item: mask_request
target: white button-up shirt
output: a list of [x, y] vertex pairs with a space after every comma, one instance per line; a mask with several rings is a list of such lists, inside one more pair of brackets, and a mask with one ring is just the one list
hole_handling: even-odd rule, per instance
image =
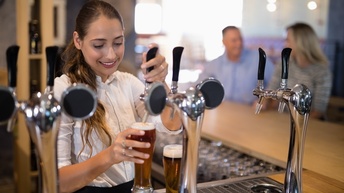
[[[98, 99], [104, 106], [106, 110], [105, 118], [109, 127], [115, 136], [133, 123], [141, 120], [145, 111], [144, 104], [139, 98], [140, 94], [144, 92], [144, 84], [136, 77], [128, 73], [126, 73], [117, 71], [107, 79], [104, 84], [98, 76], [97, 78], [97, 95]], [[86, 127], [81, 125], [81, 121], [74, 121], [62, 113], [61, 121], [61, 125], [59, 129], [57, 144], [58, 164], [58, 168], [65, 166], [82, 162], [88, 159], [91, 153], [90, 149], [86, 145], [79, 157], [79, 154], [83, 148], [82, 135]], [[131, 162], [121, 162], [110, 167], [107, 171], [100, 175], [88, 186], [109, 187], [113, 186], [132, 180], [134, 177], [134, 164]], [[65, 75], [62, 76], [55, 79], [54, 88], [54, 94], [56, 99], [60, 102], [63, 91], [71, 85], [69, 78]], [[92, 157], [106, 148], [104, 144], [99, 139], [96, 133], [94, 131], [91, 135], [92, 151]], [[155, 123], [156, 129], [161, 131], [170, 132], [162, 124], [160, 116], [153, 117], [149, 116], [148, 121]]]

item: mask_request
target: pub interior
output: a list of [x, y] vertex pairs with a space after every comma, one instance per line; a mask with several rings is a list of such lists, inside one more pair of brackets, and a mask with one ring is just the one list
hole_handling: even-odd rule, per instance
[[[153, 42], [159, 44], [159, 50], [169, 64], [169, 73], [166, 79], [168, 85], [172, 85], [172, 49], [177, 46], [185, 48], [181, 58], [178, 87], [178, 91], [184, 91], [196, 84], [205, 63], [224, 53], [221, 30], [226, 26], [231, 25], [239, 27], [242, 32], [245, 47], [255, 50], [262, 48], [274, 65], [280, 64], [282, 51], [285, 46], [285, 27], [298, 21], [310, 24], [320, 38], [321, 46], [329, 61], [333, 83], [325, 120], [306, 119], [307, 132], [302, 140], [301, 157], [303, 192], [344, 192], [344, 43], [344, 27], [342, 20], [344, 16], [344, 0], [214, 0], [128, 0], [124, 1], [104, 0], [115, 6], [123, 16], [125, 27], [125, 40], [126, 52], [119, 70], [131, 73], [143, 81], [140, 65], [142, 52], [147, 51], [147, 45]], [[277, 109], [264, 111], [257, 116], [253, 107], [223, 100], [217, 108], [205, 110], [201, 129], [196, 176], [198, 192], [211, 192], [208, 188], [225, 188], [228, 193], [232, 187], [236, 187], [257, 177], [262, 177], [263, 183], [272, 183], [279, 187], [284, 184], [290, 145], [291, 127], [296, 121], [286, 113], [279, 113]], [[76, 14], [81, 7], [87, 0], [70, 1], [64, 0], [0, 0], [0, 40], [0, 86], [7, 89], [9, 76], [7, 71], [6, 50], [10, 45], [20, 45], [17, 63], [17, 79], [16, 96], [18, 100], [29, 100], [33, 93], [45, 90], [47, 80], [47, 66], [45, 47], [58, 46], [60, 54], [72, 36]], [[0, 123], [0, 193], [37, 193], [41, 186], [39, 164], [37, 160], [37, 152], [31, 139], [22, 113], [18, 113], [18, 118], [12, 131], [7, 130], [8, 123]], [[152, 183], [156, 192], [165, 192], [165, 186], [162, 162], [162, 149], [166, 144], [183, 143], [183, 133], [172, 136], [160, 133], [157, 137], [152, 167]], [[55, 75], [60, 76], [61, 61], [57, 60]], [[218, 192], [226, 192], [222, 189]]]

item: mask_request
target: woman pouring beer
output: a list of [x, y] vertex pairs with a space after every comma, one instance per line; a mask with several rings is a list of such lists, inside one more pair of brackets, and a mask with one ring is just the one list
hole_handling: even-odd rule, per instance
[[[128, 73], [117, 71], [124, 54], [124, 25], [120, 14], [111, 4], [98, 0], [93, 0], [87, 2], [81, 9], [76, 19], [75, 30], [71, 41], [62, 54], [64, 63], [62, 76], [55, 79], [54, 93], [57, 100], [60, 100], [63, 91], [74, 83], [83, 83], [89, 85], [91, 89], [97, 92], [98, 104], [93, 116], [83, 121], [75, 121], [62, 114], [57, 143], [60, 192], [94, 193], [119, 192], [123, 193], [130, 192], [133, 186], [134, 170], [134, 163], [142, 164], [149, 158], [149, 154], [136, 150], [152, 146], [149, 142], [139, 142], [128, 137], [133, 136], [143, 136], [146, 131], [128, 127], [133, 123], [141, 121], [145, 112], [144, 105], [139, 96], [144, 90], [144, 84], [134, 76]], [[148, 73], [144, 73], [144, 78], [150, 82], [163, 82], [167, 86], [164, 81], [167, 74], [168, 66], [163, 56], [159, 54], [147, 62], [143, 53], [141, 68], [155, 67]], [[170, 110], [167, 106], [161, 115], [149, 117], [147, 122], [153, 123], [155, 128], [160, 131], [172, 132], [178, 132], [181, 126], [181, 119], [177, 115], [170, 119]]]

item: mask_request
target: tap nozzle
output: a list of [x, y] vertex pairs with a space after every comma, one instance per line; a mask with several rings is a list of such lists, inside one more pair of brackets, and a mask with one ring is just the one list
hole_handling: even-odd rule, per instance
[[176, 94], [178, 91], [178, 85], [177, 81], [172, 81], [171, 88], [171, 94]]
[[258, 100], [256, 106], [255, 114], [259, 114], [259, 113], [261, 110], [263, 105], [264, 97], [264, 84], [263, 86], [264, 81], [262, 80], [258, 80], [257, 86], [255, 90], [253, 92], [254, 95], [258, 97]]
[[280, 87], [277, 92], [281, 94], [279, 95], [278, 95], [280, 99], [279, 101], [278, 112], [281, 113], [283, 112], [285, 107], [285, 103], [281, 100], [283, 98], [283, 94], [287, 89], [287, 79], [282, 79], [280, 85]]
[[261, 110], [263, 105], [264, 97], [262, 96], [260, 96], [258, 102], [257, 101], [256, 107], [255, 114], [259, 114]]

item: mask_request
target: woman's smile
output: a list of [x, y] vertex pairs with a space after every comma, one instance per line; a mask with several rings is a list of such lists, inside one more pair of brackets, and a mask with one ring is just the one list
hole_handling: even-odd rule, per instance
[[112, 68], [116, 66], [117, 64], [117, 59], [116, 61], [110, 62], [99, 62], [103, 67], [108, 68]]

